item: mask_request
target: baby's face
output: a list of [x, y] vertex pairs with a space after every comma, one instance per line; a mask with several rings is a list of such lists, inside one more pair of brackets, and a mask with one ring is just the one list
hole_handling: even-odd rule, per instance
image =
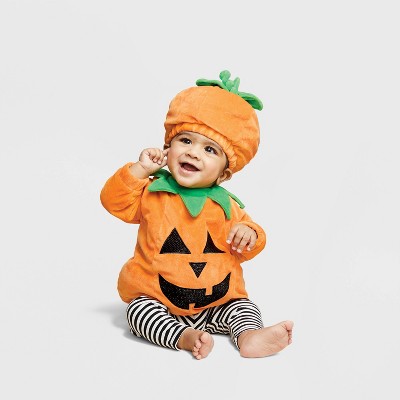
[[170, 171], [177, 183], [185, 187], [192, 188], [211, 187], [215, 182], [219, 183], [230, 178], [230, 172], [229, 176], [221, 179], [226, 173], [227, 158], [221, 147], [214, 141], [198, 133], [182, 131], [172, 139], [168, 156], [167, 164]]

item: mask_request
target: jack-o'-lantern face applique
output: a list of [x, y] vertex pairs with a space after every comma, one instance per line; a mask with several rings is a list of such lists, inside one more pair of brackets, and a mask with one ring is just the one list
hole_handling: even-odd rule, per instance
[[[206, 294], [206, 288], [194, 288], [178, 286], [168, 281], [159, 273], [159, 282], [161, 290], [170, 302], [181, 309], [189, 309], [191, 303], [196, 308], [204, 307], [220, 299], [226, 295], [229, 289], [230, 277], [231, 273], [227, 273], [223, 280], [212, 285], [212, 290], [211, 294]], [[175, 227], [165, 241], [160, 251], [160, 254], [177, 254], [185, 255], [192, 254], [189, 248], [183, 241]], [[202, 278], [207, 283], [207, 276], [208, 271], [206, 267], [208, 263], [198, 259], [194, 259], [190, 261], [184, 261], [181, 268], [190, 268], [193, 272], [193, 283]], [[211, 237], [209, 232], [207, 232], [207, 240], [202, 254], [207, 254], [214, 253], [217, 258], [219, 253], [226, 253], [216, 247]], [[216, 266], [220, 265], [217, 261]]]

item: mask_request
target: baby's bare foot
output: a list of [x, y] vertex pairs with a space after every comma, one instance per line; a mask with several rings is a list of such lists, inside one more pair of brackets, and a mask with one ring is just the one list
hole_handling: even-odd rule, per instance
[[206, 357], [211, 351], [213, 347], [214, 343], [212, 336], [209, 333], [200, 331], [198, 332], [203, 332], [195, 342], [194, 345], [192, 352], [193, 356], [198, 360]]
[[199, 360], [206, 357], [211, 351], [213, 347], [214, 343], [212, 336], [208, 333], [200, 330], [196, 330], [191, 328], [187, 328], [183, 333], [180, 338], [178, 342], [178, 348], [185, 350], [191, 351], [194, 357]]
[[273, 326], [260, 329], [244, 331], [238, 338], [238, 343], [240, 350], [240, 355], [244, 357], [254, 358], [257, 357], [267, 357], [280, 351], [288, 345], [292, 343], [292, 331], [294, 323], [291, 321], [284, 321]]

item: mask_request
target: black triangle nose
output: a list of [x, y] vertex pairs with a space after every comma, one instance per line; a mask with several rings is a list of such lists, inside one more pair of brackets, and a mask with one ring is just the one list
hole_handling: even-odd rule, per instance
[[194, 262], [189, 262], [190, 265], [196, 275], [196, 277], [199, 277], [205, 266], [206, 266], [207, 262], [200, 262], [196, 263]]

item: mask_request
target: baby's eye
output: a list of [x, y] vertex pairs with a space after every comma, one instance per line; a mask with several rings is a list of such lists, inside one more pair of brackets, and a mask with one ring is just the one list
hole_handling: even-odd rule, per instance
[[181, 138], [180, 141], [186, 144], [191, 144], [191, 140], [187, 138]]
[[209, 153], [217, 154], [217, 152], [214, 148], [210, 146], [206, 146], [205, 149], [206, 152], [211, 152]]

